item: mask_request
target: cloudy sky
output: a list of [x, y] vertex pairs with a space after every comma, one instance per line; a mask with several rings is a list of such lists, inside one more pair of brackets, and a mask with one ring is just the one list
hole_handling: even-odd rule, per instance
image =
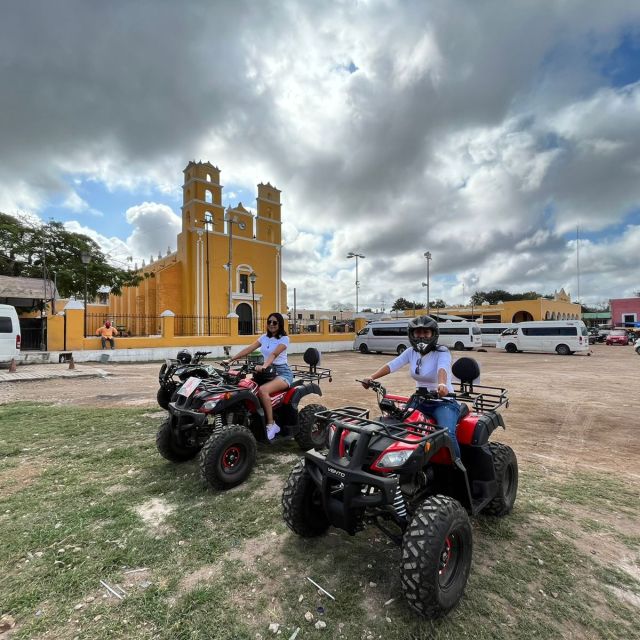
[[221, 168], [227, 204], [255, 207], [256, 183], [269, 181], [283, 191], [284, 273], [291, 295], [297, 289], [298, 306], [317, 307], [355, 301], [354, 262], [345, 257], [350, 250], [360, 252], [360, 306], [389, 307], [396, 297], [425, 300], [426, 251], [431, 251], [431, 297], [459, 304], [477, 289], [535, 290], [546, 294], [562, 287], [577, 295], [576, 228], [580, 228], [580, 297], [589, 304], [631, 295], [640, 289], [640, 3], [593, 0], [521, 1], [433, 0], [252, 1], [88, 0], [4, 0], [0, 32], [0, 212], [28, 212], [66, 222], [69, 228], [93, 236], [114, 260], [139, 259], [175, 247], [181, 201], [182, 170], [190, 159], [210, 161]]

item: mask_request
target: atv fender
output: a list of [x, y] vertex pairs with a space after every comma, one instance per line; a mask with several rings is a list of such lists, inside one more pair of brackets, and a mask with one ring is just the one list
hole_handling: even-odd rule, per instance
[[296, 410], [301, 399], [306, 396], [312, 394], [322, 396], [322, 391], [319, 385], [315, 383], [308, 383], [308, 384], [297, 386], [291, 388], [289, 397], [285, 400]]
[[457, 430], [457, 440], [461, 444], [477, 446], [481, 446], [487, 443], [493, 431], [499, 427], [505, 429], [505, 424], [501, 414], [494, 411], [490, 411], [477, 417], [468, 415], [463, 418], [458, 425]]

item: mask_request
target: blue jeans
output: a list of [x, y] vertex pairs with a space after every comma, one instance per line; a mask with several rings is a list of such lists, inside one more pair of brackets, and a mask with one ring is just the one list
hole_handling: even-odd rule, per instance
[[276, 376], [284, 380], [290, 387], [293, 381], [293, 373], [290, 368], [286, 363], [282, 365], [274, 365], [274, 367], [276, 372]]
[[460, 406], [457, 401], [452, 398], [444, 398], [440, 400], [425, 400], [419, 399], [415, 404], [415, 408], [434, 419], [439, 427], [447, 429], [450, 436], [455, 456], [460, 458], [460, 450], [456, 435], [456, 429], [460, 414]]

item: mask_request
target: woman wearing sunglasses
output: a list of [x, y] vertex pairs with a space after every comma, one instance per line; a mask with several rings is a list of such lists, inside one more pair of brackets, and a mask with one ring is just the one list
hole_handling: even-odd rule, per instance
[[368, 382], [380, 378], [398, 370], [405, 365], [410, 365], [410, 375], [416, 382], [417, 389], [425, 388], [438, 395], [438, 400], [415, 397], [415, 402], [411, 406], [424, 414], [432, 417], [441, 428], [448, 428], [456, 458], [460, 459], [460, 451], [456, 436], [456, 429], [460, 414], [460, 405], [448, 395], [453, 392], [451, 380], [451, 354], [445, 346], [438, 346], [439, 331], [437, 322], [427, 315], [412, 319], [408, 324], [408, 337], [413, 349], [407, 349], [400, 355], [382, 367], [361, 383], [368, 389]]
[[293, 383], [293, 374], [288, 365], [286, 350], [290, 341], [284, 327], [284, 317], [279, 313], [273, 313], [268, 316], [266, 333], [261, 335], [259, 339], [228, 360], [229, 363], [240, 359], [259, 348], [264, 358], [264, 364], [256, 366], [255, 370], [259, 373], [273, 364], [276, 376], [273, 380], [259, 386], [258, 395], [264, 410], [267, 427], [267, 437], [271, 441], [280, 430], [280, 428], [274, 421], [270, 394], [287, 389]]

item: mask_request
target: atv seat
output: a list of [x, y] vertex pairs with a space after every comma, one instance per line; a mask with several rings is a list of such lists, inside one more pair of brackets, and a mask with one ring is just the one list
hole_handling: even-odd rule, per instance
[[460, 415], [458, 419], [458, 422], [462, 421], [470, 412], [468, 405], [464, 403], [460, 403]]

